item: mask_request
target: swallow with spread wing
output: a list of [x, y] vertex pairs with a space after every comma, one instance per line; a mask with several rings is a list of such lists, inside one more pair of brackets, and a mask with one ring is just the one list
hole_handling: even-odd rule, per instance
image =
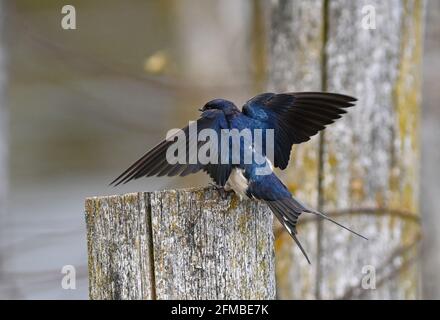
[[[298, 93], [264, 93], [256, 96], [245, 103], [241, 111], [232, 102], [222, 99], [211, 100], [201, 110], [201, 117], [196, 121], [198, 133], [204, 129], [214, 130], [220, 136], [222, 130], [228, 129], [272, 130], [273, 134], [273, 166], [282, 169], [287, 167], [293, 145], [302, 143], [307, 141], [313, 136], [347, 112], [347, 108], [354, 106], [356, 99], [349, 96], [332, 93], [310, 92]], [[267, 146], [263, 143], [261, 150], [265, 163], [258, 162], [245, 163], [241, 154], [240, 161], [227, 163], [223, 161], [212, 163], [202, 164], [200, 161], [170, 164], [166, 156], [168, 147], [173, 143], [172, 139], [166, 139], [158, 144], [132, 165], [110, 184], [117, 185], [142, 177], [161, 176], [185, 176], [202, 170], [208, 174], [219, 187], [223, 187], [227, 191], [232, 190], [241, 196], [264, 201], [286, 229], [297, 244], [309, 263], [309, 259], [297, 236], [296, 226], [299, 216], [303, 213], [310, 213], [324, 218], [361, 237], [366, 238], [340, 224], [323, 213], [312, 209], [293, 197], [287, 188], [273, 172], [262, 175], [257, 173], [257, 169], [268, 164], [272, 166], [271, 160], [266, 157]], [[186, 147], [192, 143], [187, 135]], [[187, 134], [190, 128], [186, 126], [182, 131]], [[196, 145], [199, 149], [203, 145], [197, 141]], [[223, 147], [217, 141], [219, 150]]]

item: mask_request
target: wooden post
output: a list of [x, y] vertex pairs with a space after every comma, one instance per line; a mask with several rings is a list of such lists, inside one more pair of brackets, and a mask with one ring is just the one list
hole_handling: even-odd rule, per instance
[[241, 201], [235, 196], [229, 196], [224, 200], [216, 189], [208, 188], [137, 193], [118, 196], [98, 197], [86, 199], [86, 217], [88, 240], [89, 272], [90, 299], [275, 299], [275, 279], [272, 222], [272, 215], [266, 206], [254, 201]]
[[[416, 263], [420, 227], [418, 209], [418, 174], [419, 152], [418, 129], [420, 101], [420, 71], [423, 32], [424, 0], [366, 1], [338, 0], [279, 0], [272, 3], [269, 72], [271, 89], [276, 91], [321, 90], [349, 94], [359, 98], [357, 105], [348, 114], [306, 145], [295, 148], [293, 154], [293, 167], [283, 177], [294, 194], [368, 237], [370, 241], [363, 241], [330, 224], [321, 221], [312, 223], [306, 218], [300, 219], [299, 234], [311, 256], [313, 267], [306, 266], [287, 235], [280, 233], [276, 240], [278, 294], [280, 298], [419, 298], [419, 276]], [[366, 17], [370, 12], [374, 15], [376, 26], [370, 30], [366, 26], [370, 21]]]

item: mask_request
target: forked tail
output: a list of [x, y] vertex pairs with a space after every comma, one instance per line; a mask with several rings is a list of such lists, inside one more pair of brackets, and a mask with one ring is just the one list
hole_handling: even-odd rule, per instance
[[275, 215], [286, 229], [296, 243], [303, 254], [307, 260], [309, 264], [311, 264], [310, 260], [305, 250], [298, 239], [296, 235], [297, 233], [296, 226], [299, 216], [303, 213], [311, 213], [317, 215], [362, 238], [368, 240], [366, 237], [358, 233], [343, 225], [331, 218], [327, 215], [318, 211], [312, 210], [293, 197], [289, 197], [273, 201], [265, 201]]

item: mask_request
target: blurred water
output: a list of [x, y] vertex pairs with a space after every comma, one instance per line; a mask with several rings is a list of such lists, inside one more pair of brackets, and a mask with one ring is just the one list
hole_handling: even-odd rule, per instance
[[[121, 1], [111, 0], [75, 1], [78, 30], [61, 30], [61, 3], [46, 1], [9, 1], [5, 7], [7, 33], [5, 50], [9, 53], [8, 77], [9, 81], [8, 99], [11, 112], [11, 185], [8, 214], [3, 220], [0, 248], [0, 298], [51, 299], [87, 299], [87, 258], [83, 200], [88, 196], [206, 184], [207, 178], [201, 174], [188, 179], [145, 179], [120, 188], [108, 188], [108, 183], [149, 148], [165, 136], [167, 129], [184, 126], [197, 115], [197, 109], [210, 99], [218, 97], [229, 98], [241, 103], [251, 94], [254, 83], [249, 82], [252, 62], [249, 30], [249, 1], [230, 0], [219, 2], [191, 1], [182, 6], [174, 1]], [[75, 265], [77, 279], [76, 290], [64, 290], [61, 286], [63, 265]], [[161, 66], [152, 72], [146, 64], [147, 59], [162, 52]], [[203, 37], [211, 40], [204, 50]], [[235, 15], [227, 15], [235, 7]], [[206, 26], [205, 31], [199, 29], [200, 24]], [[209, 63], [197, 64], [198, 59]], [[212, 59], [222, 63], [212, 63]]]

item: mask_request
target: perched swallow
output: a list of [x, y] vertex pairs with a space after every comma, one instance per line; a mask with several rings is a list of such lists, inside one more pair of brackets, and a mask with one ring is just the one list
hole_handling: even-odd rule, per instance
[[[298, 93], [264, 93], [256, 96], [245, 103], [241, 111], [232, 102], [221, 99], [216, 99], [209, 102], [201, 109], [201, 117], [196, 121], [198, 133], [205, 128], [213, 130], [220, 136], [223, 129], [252, 130], [260, 129], [265, 132], [270, 128], [273, 133], [273, 166], [282, 169], [287, 167], [293, 145], [305, 142], [346, 113], [347, 108], [354, 106], [356, 99], [352, 97], [333, 93], [305, 92]], [[215, 163], [201, 164], [200, 161], [170, 164], [166, 157], [168, 147], [174, 143], [173, 139], [166, 139], [157, 145], [132, 165], [111, 183], [115, 186], [141, 177], [162, 176], [185, 176], [203, 170], [212, 178], [216, 185], [228, 191], [232, 190], [240, 196], [264, 201], [286, 229], [297, 244], [309, 263], [309, 258], [297, 237], [296, 224], [301, 213], [311, 213], [322, 217], [361, 237], [366, 238], [340, 224], [321, 212], [311, 209], [293, 197], [287, 188], [273, 172], [262, 175], [257, 173], [257, 169], [272, 163], [267, 156], [268, 146], [263, 142], [260, 152], [265, 161], [258, 163], [254, 161], [245, 163], [241, 154], [238, 163], [219, 161]], [[195, 142], [187, 138], [186, 143], [187, 148], [191, 143], [195, 143], [197, 150], [204, 144], [199, 141]], [[251, 146], [240, 145], [240, 150], [251, 148], [253, 153], [259, 152]], [[188, 126], [181, 130], [187, 134], [190, 130]], [[217, 140], [218, 150], [222, 147]]]

